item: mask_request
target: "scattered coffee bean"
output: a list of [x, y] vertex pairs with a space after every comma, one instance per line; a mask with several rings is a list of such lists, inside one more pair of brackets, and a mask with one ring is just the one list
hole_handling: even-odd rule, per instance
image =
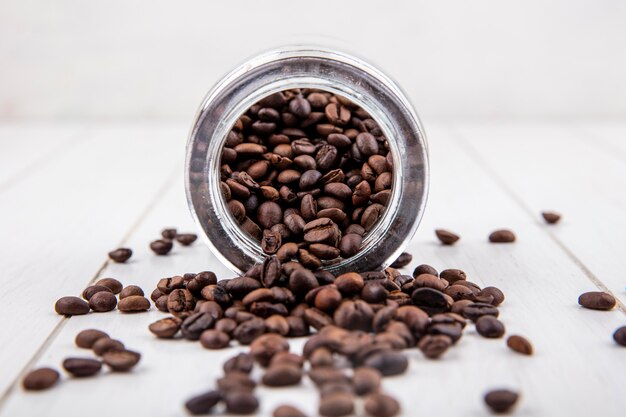
[[408, 265], [412, 260], [412, 255], [406, 252], [403, 252], [390, 266], [393, 268], [402, 268]]
[[360, 396], [375, 392], [380, 388], [382, 378], [382, 374], [378, 369], [366, 367], [359, 367], [354, 370], [352, 381], [354, 388], [356, 394]]
[[541, 214], [546, 223], [551, 224], [555, 224], [559, 222], [561, 218], [561, 214], [551, 211], [545, 211], [541, 213]]
[[364, 403], [364, 407], [366, 412], [373, 417], [392, 417], [400, 413], [400, 405], [397, 400], [390, 396], [382, 393], [373, 393], [366, 396]]
[[109, 338], [108, 334], [102, 331], [94, 329], [87, 329], [78, 333], [75, 339], [75, 343], [78, 347], [83, 348], [91, 349], [95, 343], [97, 341], [102, 338]]
[[101, 356], [106, 353], [112, 351], [117, 351], [125, 349], [124, 344], [118, 340], [113, 339], [106, 337], [102, 337], [97, 340], [92, 346], [92, 350], [97, 356]]
[[603, 292], [594, 291], [581, 294], [578, 300], [579, 305], [589, 309], [600, 310], [610, 310], [614, 308], [616, 304], [616, 300], [611, 294]]
[[144, 296], [144, 292], [143, 291], [139, 286], [134, 285], [130, 285], [123, 288], [119, 295], [120, 300], [130, 296]]
[[102, 355], [102, 359], [105, 364], [114, 371], [120, 372], [124, 372], [128, 371], [134, 367], [140, 361], [141, 355], [137, 352], [132, 351], [128, 350], [117, 350], [113, 349], [106, 352]]
[[176, 238], [177, 234], [177, 229], [175, 228], [165, 228], [167, 229], [163, 229], [161, 233], [162, 238], [165, 239], [172, 240]]
[[175, 238], [177, 242], [184, 246], [188, 246], [190, 245], [197, 240], [197, 235], [195, 234], [189, 233], [185, 233], [183, 234], [177, 234]]
[[68, 358], [63, 361], [63, 367], [67, 372], [71, 374], [75, 377], [84, 377], [93, 376], [101, 370], [102, 364], [99, 360], [88, 358]]
[[228, 334], [218, 330], [210, 329], [204, 331], [200, 336], [200, 342], [203, 347], [207, 349], [222, 349], [228, 347], [230, 342], [230, 338]]
[[129, 248], [119, 248], [117, 249], [112, 251], [108, 253], [109, 258], [115, 262], [119, 263], [123, 263], [130, 259], [132, 255], [132, 250]]
[[22, 385], [25, 390], [37, 391], [51, 388], [60, 379], [60, 374], [55, 370], [51, 368], [43, 367], [31, 371], [26, 374], [22, 381]]
[[245, 353], [241, 353], [224, 362], [223, 369], [225, 373], [236, 372], [248, 373], [248, 374], [252, 371], [254, 364], [254, 358], [249, 354]]
[[252, 414], [259, 408], [259, 402], [252, 392], [240, 389], [226, 392], [225, 394], [224, 401], [226, 405], [226, 410], [231, 413], [236, 414]]
[[95, 283], [95, 285], [98, 285], [106, 287], [110, 289], [113, 293], [114, 294], [118, 294], [122, 291], [123, 287], [122, 283], [119, 281], [113, 278], [102, 278]]
[[452, 345], [453, 341], [449, 335], [443, 334], [430, 334], [422, 337], [418, 343], [418, 347], [427, 358], [432, 359], [437, 359], [443, 355], [450, 347]]
[[616, 343], [621, 346], [626, 346], [626, 326], [623, 326], [619, 328], [613, 333], [613, 338]]
[[370, 356], [365, 360], [364, 365], [379, 370], [383, 376], [390, 376], [404, 373], [408, 367], [408, 360], [406, 356], [400, 352], [391, 350], [387, 350], [376, 353]]
[[463, 317], [467, 318], [474, 322], [475, 322], [481, 317], [485, 315], [493, 316], [497, 318], [499, 314], [499, 310], [495, 307], [490, 304], [480, 303], [472, 303], [463, 308], [462, 313]]
[[58, 314], [63, 315], [69, 316], [78, 315], [83, 315], [88, 313], [90, 309], [89, 304], [81, 298], [73, 296], [66, 296], [59, 299], [55, 304], [55, 310]]
[[290, 364], [285, 363], [281, 364], [276, 364], [269, 367], [266, 371], [262, 378], [263, 384], [268, 386], [277, 387], [290, 386], [299, 384], [302, 378], [303, 373], [301, 368]]
[[503, 413], [508, 413], [514, 406], [518, 400], [519, 394], [515, 392], [509, 390], [501, 389], [489, 391], [485, 396], [484, 400], [486, 404], [491, 410], [492, 412], [500, 414]]
[[139, 312], [146, 311], [150, 309], [150, 301], [146, 298], [142, 296], [134, 296], [129, 296], [120, 300], [118, 304], [118, 309], [123, 312]]
[[502, 230], [497, 230], [493, 232], [489, 235], [489, 241], [493, 243], [510, 243], [515, 242], [516, 238], [515, 234], [511, 231], [506, 229], [500, 229]]
[[340, 417], [349, 415], [354, 412], [354, 397], [352, 394], [341, 392], [336, 392], [325, 396], [321, 399], [318, 411], [321, 416], [328, 417]]
[[456, 243], [460, 238], [457, 234], [454, 233], [444, 229], [436, 229], [435, 234], [442, 244], [447, 245], [452, 245]]
[[483, 315], [476, 320], [475, 324], [477, 332], [484, 337], [489, 338], [498, 338], [503, 336], [505, 332], [505, 328], [501, 321], [494, 317], [489, 315]]
[[185, 408], [193, 415], [198, 415], [209, 414], [212, 410], [220, 401], [222, 397], [220, 391], [216, 390], [212, 390], [196, 396], [195, 396], [187, 401], [185, 404]]
[[89, 301], [93, 295], [97, 293], [102, 291], [107, 292], [112, 294], [112, 291], [107, 287], [100, 285], [92, 285], [88, 287], [83, 291], [82, 296], [85, 300]]
[[95, 312], [106, 312], [111, 311], [115, 308], [117, 304], [117, 300], [114, 294], [110, 292], [106, 291], [102, 291], [95, 294], [90, 298], [89, 303], [89, 307]]
[[180, 328], [181, 324], [181, 320], [175, 317], [169, 317], [167, 318], [161, 319], [149, 325], [149, 330], [155, 335], [159, 338], [169, 339], [174, 337], [178, 332]]
[[173, 244], [171, 240], [165, 239], [160, 239], [154, 241], [150, 243], [150, 248], [155, 254], [160, 255], [165, 255], [169, 253], [172, 249], [173, 248]]
[[521, 336], [517, 335], [511, 335], [507, 340], [507, 346], [512, 350], [522, 354], [529, 355], [533, 355], [533, 347], [531, 343], [525, 338]]
[[276, 408], [273, 412], [272, 417], [307, 417], [304, 413], [295, 407], [288, 405], [281, 405]]

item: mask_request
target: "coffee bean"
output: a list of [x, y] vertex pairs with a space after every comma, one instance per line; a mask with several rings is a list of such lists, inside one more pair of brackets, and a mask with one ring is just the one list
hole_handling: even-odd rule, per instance
[[259, 408], [259, 402], [252, 392], [244, 390], [235, 390], [233, 391], [229, 391], [225, 393], [224, 401], [226, 405], [226, 410], [231, 413], [236, 414], [252, 414]]
[[303, 296], [310, 290], [319, 286], [319, 284], [314, 274], [310, 270], [302, 268], [298, 268], [290, 274], [289, 279], [289, 289], [297, 296]]
[[175, 228], [166, 228], [161, 231], [161, 234], [162, 238], [172, 240], [176, 237], [177, 233], [177, 229]]
[[342, 295], [336, 287], [332, 286], [326, 286], [321, 288], [314, 298], [314, 306], [320, 310], [327, 312], [332, 312], [338, 307], [342, 300]]
[[99, 280], [94, 284], [109, 288], [113, 293], [114, 294], [118, 294], [122, 291], [123, 287], [122, 283], [119, 281], [113, 278], [104, 278]]
[[276, 408], [273, 412], [272, 417], [308, 417], [303, 412], [296, 408], [292, 406], [288, 405], [281, 405]]
[[149, 325], [149, 329], [153, 334], [159, 338], [165, 338], [163, 339], [173, 338], [178, 332], [180, 328], [181, 324], [181, 320], [175, 317], [170, 317], [161, 319]]
[[289, 324], [287, 320], [283, 315], [273, 314], [265, 319], [266, 332], [271, 333], [276, 333], [285, 336], [289, 334]]
[[416, 277], [423, 274], [428, 274], [433, 275], [437, 277], [439, 274], [437, 270], [431, 266], [425, 264], [421, 264], [414, 269], [412, 276]]
[[150, 243], [150, 248], [155, 254], [160, 255], [165, 255], [170, 252], [173, 247], [173, 244], [171, 240], [164, 239], [160, 239], [154, 241]]
[[95, 294], [90, 298], [89, 303], [90, 308], [95, 312], [106, 312], [111, 311], [115, 308], [117, 304], [117, 300], [114, 294], [110, 292], [106, 291], [102, 291]]
[[271, 254], [275, 254], [280, 247], [282, 243], [282, 238], [280, 233], [267, 230], [264, 230], [262, 239], [261, 243], [261, 247], [264, 253], [271, 255]]
[[51, 368], [44, 367], [33, 370], [26, 374], [22, 381], [22, 385], [25, 390], [35, 391], [44, 390], [52, 387], [58, 381], [60, 376], [58, 372]]
[[219, 320], [215, 323], [215, 329], [218, 330], [222, 331], [232, 336], [232, 334], [234, 330], [237, 326], [237, 322], [235, 320], [228, 318], [224, 318]]
[[517, 335], [511, 335], [507, 340], [507, 346], [514, 351], [522, 354], [529, 355], [533, 355], [533, 348], [531, 343], [525, 338], [521, 336]]
[[177, 242], [184, 246], [188, 246], [190, 245], [197, 240], [197, 235], [192, 233], [185, 233], [181, 234], [177, 234], [175, 238]]
[[185, 407], [190, 414], [195, 415], [209, 414], [212, 410], [220, 401], [222, 397], [220, 391], [216, 390], [212, 390], [196, 396], [191, 398], [185, 402]]
[[448, 336], [444, 334], [440, 334], [430, 335], [430, 334], [422, 337], [418, 343], [418, 347], [427, 358], [432, 359], [436, 359], [442, 356], [448, 349], [452, 344], [452, 339]]
[[359, 367], [354, 370], [352, 381], [356, 394], [360, 396], [376, 392], [380, 388], [382, 377], [382, 375], [378, 369], [366, 367]]
[[459, 269], [444, 269], [439, 275], [440, 279], [445, 279], [449, 284], [453, 284], [459, 281], [463, 281], [467, 279], [466, 273]]
[[499, 314], [499, 310], [495, 307], [489, 304], [481, 303], [471, 303], [462, 309], [462, 313], [463, 317], [467, 318], [474, 322], [475, 322], [481, 317], [485, 315], [493, 316], [497, 318]]
[[402, 268], [408, 265], [412, 260], [412, 255], [406, 252], [402, 252], [400, 256], [390, 265], [393, 268]]
[[252, 371], [254, 364], [254, 358], [250, 354], [244, 353], [239, 353], [239, 354], [231, 358], [224, 363], [223, 367], [224, 373], [237, 372], [249, 373]]
[[354, 396], [351, 394], [341, 392], [337, 392], [325, 396], [321, 399], [318, 411], [321, 416], [328, 417], [340, 417], [349, 415], [354, 412]]
[[626, 326], [623, 326], [619, 328], [613, 333], [613, 338], [615, 342], [619, 345], [624, 346], [626, 346]]
[[497, 230], [493, 232], [489, 235], [489, 241], [493, 243], [510, 243], [515, 242], [516, 238], [513, 232], [509, 230], [505, 229], [500, 229], [502, 230]]
[[495, 287], [485, 287], [480, 291], [479, 295], [482, 296], [491, 296], [494, 298], [491, 302], [492, 305], [497, 306], [501, 304], [504, 301], [505, 297], [503, 292], [499, 289]]
[[[168, 296], [167, 307], [169, 312], [174, 315], [183, 315], [188, 312], [193, 311], [195, 305], [194, 298], [190, 291], [183, 289], [174, 289]], [[124, 302], [126, 298], [122, 300], [121, 299], [120, 304]], [[136, 297], [137, 296], [132, 296], [128, 298]]]
[[265, 323], [263, 319], [257, 318], [253, 318], [239, 324], [233, 331], [233, 336], [240, 344], [247, 345], [265, 332]]
[[284, 352], [289, 350], [289, 344], [285, 338], [279, 335], [269, 333], [271, 334], [265, 334], [256, 338], [250, 345], [250, 353], [261, 366], [267, 366], [274, 355], [279, 352]]
[[250, 378], [249, 374], [234, 371], [227, 374], [223, 377], [216, 380], [217, 386], [222, 392], [226, 392], [232, 390], [243, 390], [251, 392], [256, 386], [256, 382]]
[[579, 305], [589, 309], [600, 310], [610, 310], [614, 308], [616, 304], [615, 298], [611, 294], [604, 292], [594, 291], [581, 294], [578, 300]]
[[[173, 290], [178, 289], [184, 288], [185, 284], [184, 278], [181, 276], [175, 276], [173, 277], [160, 279], [156, 287], [164, 294], [170, 294]], [[121, 292], [121, 287], [120, 290]]]
[[492, 412], [500, 414], [507, 413], [511, 410], [518, 400], [519, 394], [515, 392], [509, 390], [501, 389], [489, 391], [484, 397], [485, 404], [491, 409]]
[[363, 279], [361, 275], [357, 273], [353, 272], [349, 272], [341, 275], [336, 278], [334, 283], [339, 291], [343, 294], [347, 295], [351, 295], [360, 293], [363, 288], [365, 284]]
[[345, 258], [351, 257], [355, 255], [359, 252], [362, 242], [362, 236], [358, 234], [354, 233], [349, 233], [344, 236], [340, 239], [339, 247], [341, 255]]
[[122, 263], [126, 262], [132, 255], [132, 250], [129, 248], [119, 248], [117, 249], [112, 251], [108, 253], [109, 258], [115, 262]]
[[94, 329], [87, 329], [79, 332], [75, 338], [75, 343], [78, 347], [90, 349], [94, 344], [98, 340], [102, 338], [109, 338], [108, 334], [102, 331]]
[[503, 324], [496, 318], [492, 316], [488, 315], [483, 315], [477, 319], [475, 324], [477, 332], [481, 335], [488, 338], [498, 338], [503, 336], [505, 332], [505, 328]]
[[442, 244], [447, 245], [452, 245], [456, 243], [460, 238], [459, 236], [454, 233], [444, 229], [436, 229], [435, 234]]
[[350, 330], [360, 330], [367, 331], [371, 330], [371, 324], [374, 314], [369, 304], [361, 300], [345, 300], [341, 304], [334, 313], [333, 319], [336, 324], [341, 327]]
[[119, 295], [120, 300], [129, 296], [144, 296], [144, 292], [143, 291], [139, 286], [133, 285], [129, 285], [122, 290]]
[[102, 291], [107, 292], [112, 294], [112, 291], [107, 287], [100, 285], [91, 285], [84, 290], [82, 294], [82, 297], [88, 301], [90, 300], [93, 295], [97, 293]]
[[413, 304], [431, 314], [449, 311], [454, 301], [452, 298], [442, 292], [432, 288], [425, 287], [414, 290], [411, 296]]
[[123, 343], [118, 340], [107, 338], [109, 337], [104, 337], [97, 340], [92, 346], [93, 351], [97, 356], [101, 356], [105, 353], [111, 351], [124, 350], [125, 348]]
[[266, 371], [262, 378], [263, 385], [274, 387], [290, 386], [299, 384], [302, 378], [302, 369], [296, 366], [289, 364], [277, 364], [269, 367]]
[[146, 298], [142, 296], [129, 296], [119, 301], [118, 305], [118, 309], [123, 312], [139, 312], [146, 311], [150, 309], [150, 301]]
[[183, 337], [189, 340], [197, 340], [204, 331], [213, 327], [215, 323], [215, 319], [210, 313], [204, 312], [198, 312], [190, 315], [183, 320], [180, 327]]
[[103, 361], [111, 370], [119, 372], [126, 372], [133, 368], [140, 361], [141, 355], [137, 352], [132, 351], [128, 350], [111, 350], [102, 354]]
[[357, 135], [356, 140], [356, 144], [359, 150], [363, 155], [368, 156], [377, 154], [379, 149], [378, 144], [375, 137], [371, 134], [366, 132], [362, 132]]
[[551, 224], [555, 224], [559, 222], [561, 218], [561, 214], [551, 211], [545, 211], [541, 213], [541, 214], [546, 223]]
[[384, 206], [380, 204], [372, 204], [366, 208], [363, 213], [361, 217], [361, 226], [363, 226], [366, 231], [370, 231], [373, 227], [378, 221], [378, 220], [382, 215], [384, 211]]
[[373, 417], [393, 417], [400, 413], [400, 405], [398, 401], [391, 396], [381, 393], [373, 393], [366, 396], [364, 403], [364, 407], [366, 412]]
[[68, 358], [63, 361], [63, 368], [74, 377], [84, 377], [93, 376], [101, 370], [102, 364], [99, 360], [88, 358]]
[[230, 343], [230, 338], [228, 334], [218, 330], [210, 329], [203, 332], [200, 337], [200, 342], [203, 347], [207, 349], [220, 349], [228, 347]]
[[388, 376], [397, 375], [405, 372], [408, 367], [408, 360], [405, 355], [399, 352], [390, 350], [384, 350], [370, 356], [365, 360], [364, 365], [379, 370], [383, 376]]
[[89, 313], [90, 307], [88, 303], [80, 298], [72, 296], [66, 296], [59, 299], [55, 304], [55, 310], [58, 314], [63, 315], [69, 316], [78, 315], [83, 315]]

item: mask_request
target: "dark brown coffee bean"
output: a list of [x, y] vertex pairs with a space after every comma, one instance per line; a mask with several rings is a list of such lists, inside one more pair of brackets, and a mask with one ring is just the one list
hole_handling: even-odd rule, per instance
[[[195, 304], [194, 298], [190, 291], [183, 289], [175, 289], [169, 294], [168, 298], [167, 307], [169, 312], [174, 315], [181, 315], [187, 312], [193, 311]], [[120, 304], [126, 300], [126, 299], [121, 300]]]
[[289, 333], [289, 325], [287, 319], [283, 315], [273, 314], [265, 319], [266, 332], [271, 333], [275, 333], [279, 334], [286, 337]]
[[[183, 276], [175, 276], [170, 278], [164, 278], [160, 279], [157, 285], [157, 289], [162, 293], [167, 295], [171, 293], [174, 289], [180, 289], [185, 287], [185, 282]], [[121, 287], [120, 290], [121, 292]]]
[[261, 244], [262, 249], [264, 253], [269, 254], [275, 254], [280, 247], [282, 243], [282, 238], [280, 233], [267, 230], [264, 230], [262, 239]]
[[160, 239], [154, 241], [150, 243], [150, 248], [155, 254], [160, 255], [165, 255], [169, 253], [173, 247], [173, 244], [171, 240], [164, 239]]
[[370, 231], [377, 222], [382, 215], [384, 211], [385, 207], [380, 204], [372, 204], [366, 208], [363, 213], [361, 219], [361, 224], [366, 231]]
[[349, 233], [342, 237], [339, 244], [340, 253], [344, 258], [348, 258], [353, 256], [357, 254], [360, 249], [362, 241], [362, 236], [354, 233]]
[[88, 358], [68, 358], [63, 361], [63, 368], [74, 377], [84, 377], [93, 376], [101, 370], [102, 364], [99, 360]]
[[311, 112], [311, 104], [306, 99], [301, 96], [294, 97], [289, 103], [289, 111], [298, 118], [303, 119], [307, 117]]
[[626, 326], [623, 326], [619, 328], [613, 333], [613, 338], [616, 343], [621, 346], [626, 346]]
[[490, 304], [497, 306], [501, 304], [505, 299], [505, 296], [503, 292], [499, 289], [495, 287], [485, 287], [480, 291], [479, 295], [482, 296], [491, 296], [493, 299]]
[[581, 294], [578, 300], [579, 305], [589, 309], [600, 310], [610, 310], [614, 308], [616, 304], [615, 298], [611, 294], [604, 292], [594, 291]]
[[233, 390], [225, 393], [224, 401], [226, 406], [226, 409], [229, 413], [246, 415], [245, 414], [253, 414], [259, 407], [259, 402], [252, 392], [244, 390]]
[[405, 372], [408, 367], [408, 360], [404, 354], [400, 352], [391, 350], [384, 350], [370, 356], [365, 360], [364, 365], [379, 370], [383, 376], [388, 376], [397, 375]]
[[492, 316], [497, 318], [499, 314], [499, 310], [495, 307], [489, 304], [481, 303], [472, 303], [464, 307], [462, 313], [463, 317], [467, 318], [474, 322], [475, 322], [481, 317], [487, 315]]
[[303, 296], [310, 290], [319, 286], [319, 284], [314, 274], [310, 270], [302, 268], [298, 268], [290, 274], [289, 279], [289, 289], [297, 296]]
[[336, 224], [331, 219], [325, 218], [320, 218], [307, 223], [304, 228], [304, 240], [309, 243], [325, 243], [336, 246], [340, 237], [340, 232]]
[[505, 229], [500, 229], [502, 230], [497, 230], [493, 232], [489, 235], [489, 241], [493, 243], [513, 243], [516, 239], [515, 235], [512, 231]]
[[223, 365], [223, 369], [226, 374], [233, 372], [247, 373], [248, 374], [251, 372], [254, 366], [254, 358], [250, 354], [244, 353], [239, 353], [239, 354], [227, 360]]
[[454, 301], [452, 298], [442, 292], [432, 288], [425, 287], [414, 290], [411, 296], [413, 304], [431, 314], [449, 311]]
[[363, 279], [361, 275], [355, 272], [351, 272], [340, 275], [336, 278], [334, 282], [338, 290], [342, 293], [346, 295], [351, 295], [360, 293], [363, 288], [365, 284]]
[[117, 249], [112, 251], [108, 253], [109, 258], [115, 262], [119, 263], [123, 263], [130, 259], [132, 255], [132, 250], [129, 248], [119, 248]]
[[102, 355], [103, 361], [112, 371], [120, 372], [124, 372], [128, 371], [137, 365], [141, 358], [141, 355], [137, 352], [132, 351], [128, 350], [112, 350], [107, 352]]
[[356, 394], [360, 396], [376, 392], [381, 387], [382, 375], [378, 369], [366, 367], [359, 367], [354, 370], [352, 381]]
[[308, 417], [303, 412], [296, 408], [292, 406], [288, 405], [281, 405], [276, 408], [273, 412], [272, 417]]
[[111, 351], [124, 350], [125, 348], [124, 344], [118, 340], [107, 338], [109, 337], [104, 337], [97, 340], [92, 346], [93, 351], [97, 356], [101, 356], [105, 353]]
[[193, 397], [185, 402], [185, 407], [190, 414], [195, 415], [209, 414], [212, 410], [220, 401], [222, 397], [220, 391], [216, 390], [212, 390], [207, 392]]
[[229, 318], [222, 318], [215, 323], [215, 329], [218, 330], [222, 331], [232, 336], [232, 334], [238, 323], [233, 319]]
[[107, 287], [100, 285], [91, 285], [84, 290], [82, 294], [82, 297], [88, 301], [90, 300], [93, 295], [97, 293], [102, 291], [107, 292], [112, 294], [112, 291]]
[[452, 344], [452, 339], [448, 336], [444, 334], [440, 334], [430, 335], [430, 334], [422, 337], [418, 343], [418, 347], [427, 358], [432, 359], [437, 359], [443, 355]]
[[465, 280], [467, 279], [466, 273], [463, 271], [459, 269], [447, 269], [440, 272], [439, 276], [440, 278], [444, 279], [449, 282], [448, 283], [452, 285], [458, 281]]
[[477, 319], [475, 323], [477, 332], [484, 337], [489, 338], [499, 338], [503, 336], [505, 332], [505, 328], [503, 323], [496, 318], [492, 316], [487, 315], [483, 315]]
[[129, 296], [144, 296], [144, 292], [143, 291], [139, 286], [134, 285], [130, 285], [126, 287], [120, 292], [119, 297], [121, 299], [125, 298]]
[[366, 132], [362, 132], [357, 135], [356, 140], [356, 145], [361, 153], [366, 156], [374, 155], [378, 153], [379, 148], [378, 143], [375, 137], [371, 134]]
[[268, 201], [261, 204], [257, 210], [257, 216], [260, 226], [266, 229], [270, 229], [272, 226], [281, 222], [283, 216], [283, 212], [280, 206], [276, 203], [272, 201]]
[[555, 224], [559, 222], [561, 218], [561, 214], [551, 211], [545, 211], [541, 213], [541, 214], [546, 223], [551, 224]]
[[209, 312], [198, 312], [190, 315], [183, 320], [180, 327], [183, 337], [189, 340], [197, 340], [204, 331], [213, 327], [216, 320]]
[[192, 233], [185, 233], [181, 234], [177, 234], [175, 240], [179, 243], [184, 246], [188, 246], [190, 245], [197, 240], [197, 235]]
[[262, 335], [265, 331], [265, 323], [263, 319], [257, 318], [253, 318], [239, 324], [233, 331], [233, 337], [240, 343], [244, 345], [248, 345], [258, 337]]
[[365, 411], [373, 417], [393, 417], [400, 413], [400, 405], [398, 401], [391, 396], [381, 393], [371, 393], [365, 398], [364, 405]]
[[342, 295], [336, 287], [332, 286], [322, 287], [317, 293], [314, 299], [314, 306], [320, 310], [327, 312], [332, 312], [338, 307], [342, 300]]
[[200, 342], [203, 347], [207, 349], [222, 349], [228, 347], [230, 343], [230, 338], [228, 334], [218, 330], [210, 329], [203, 332], [200, 337]]
[[357, 330], [370, 331], [374, 313], [369, 304], [361, 300], [347, 300], [342, 302], [333, 315], [334, 322], [341, 327], [350, 330]]
[[217, 302], [220, 306], [224, 307], [228, 307], [231, 302], [231, 298], [225, 289], [220, 286], [216, 285], [208, 285], [201, 290], [201, 294], [204, 299], [208, 301], [213, 301]]
[[296, 385], [300, 383], [303, 373], [301, 368], [290, 364], [275, 364], [268, 368], [262, 378], [263, 385], [274, 387], [279, 387]]
[[59, 373], [55, 370], [51, 368], [44, 367], [33, 370], [26, 374], [22, 381], [22, 385], [25, 390], [34, 391], [38, 391], [48, 389], [57, 383], [60, 377]]
[[250, 378], [249, 374], [234, 371], [227, 374], [216, 381], [218, 388], [223, 392], [227, 392], [231, 390], [243, 390], [251, 392], [256, 386], [256, 382]]
[[457, 234], [454, 233], [444, 229], [436, 229], [435, 234], [442, 244], [447, 245], [452, 245], [456, 243], [460, 238]]
[[277, 334], [268, 333], [258, 337], [250, 344], [250, 353], [261, 366], [267, 366], [275, 354], [279, 352], [287, 352], [289, 349], [289, 344], [285, 338]]
[[109, 338], [108, 334], [102, 331], [94, 329], [88, 329], [82, 331], [78, 333], [75, 339], [75, 343], [78, 347], [90, 349], [98, 339], [102, 338]]
[[512, 409], [518, 400], [519, 394], [515, 392], [509, 390], [501, 389], [489, 391], [484, 397], [484, 400], [486, 404], [492, 412], [500, 414], [507, 413], [512, 410]]
[[146, 311], [150, 309], [150, 301], [146, 298], [142, 296], [129, 296], [119, 301], [118, 305], [118, 309], [123, 312], [139, 312]]
[[170, 317], [161, 319], [149, 325], [149, 329], [153, 334], [159, 338], [165, 338], [163, 339], [173, 338], [178, 332], [180, 328], [181, 324], [181, 320], [175, 317]]
[[88, 313], [90, 309], [89, 304], [81, 298], [72, 296], [66, 296], [59, 299], [55, 304], [55, 310], [58, 314], [63, 315], [69, 316], [78, 315], [83, 315]]
[[402, 268], [408, 265], [412, 260], [412, 255], [406, 252], [403, 252], [390, 266], [393, 268]]
[[123, 288], [123, 286], [121, 282], [116, 279], [112, 278], [103, 278], [98, 280], [95, 284], [109, 288], [113, 293], [114, 294], [119, 294]]
[[351, 394], [341, 392], [337, 392], [325, 396], [321, 399], [318, 411], [321, 416], [328, 417], [340, 417], [349, 415], [354, 412], [354, 396]]
[[511, 335], [507, 340], [507, 346], [514, 351], [522, 354], [529, 355], [533, 355], [533, 348], [531, 343], [525, 338], [521, 336], [517, 335]]
[[426, 264], [421, 264], [414, 269], [412, 276], [416, 277], [422, 274], [428, 274], [433, 275], [437, 277], [439, 274], [437, 270], [431, 266]]
[[166, 228], [161, 231], [161, 234], [162, 238], [172, 240], [176, 237], [177, 233], [177, 229], [175, 228]]
[[89, 303], [89, 307], [95, 312], [106, 312], [111, 311], [115, 308], [117, 304], [117, 300], [114, 294], [110, 292], [106, 291], [102, 291], [95, 294], [90, 298]]
[[316, 308], [309, 308], [304, 311], [303, 317], [308, 326], [310, 326], [318, 330], [330, 325], [333, 324], [333, 318], [324, 312]]

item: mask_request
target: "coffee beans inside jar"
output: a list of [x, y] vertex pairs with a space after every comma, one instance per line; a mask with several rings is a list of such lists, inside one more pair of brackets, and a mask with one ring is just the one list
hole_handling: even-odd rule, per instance
[[227, 136], [221, 158], [221, 190], [229, 210], [234, 218], [247, 233], [260, 242], [262, 250], [267, 254], [276, 254], [281, 262], [296, 260], [310, 269], [316, 269], [325, 263], [331, 263], [357, 254], [365, 234], [372, 230], [384, 212], [391, 193], [393, 178], [392, 170], [393, 160], [385, 134], [368, 113], [344, 97], [319, 90], [293, 89], [272, 94], [249, 108], [237, 121]]

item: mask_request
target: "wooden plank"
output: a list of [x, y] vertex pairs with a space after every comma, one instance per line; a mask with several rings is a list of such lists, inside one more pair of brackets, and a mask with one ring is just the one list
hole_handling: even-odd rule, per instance
[[589, 122], [576, 124], [576, 128], [580, 129], [586, 137], [594, 143], [600, 149], [623, 161], [626, 160], [626, 121], [614, 121], [612, 122]]
[[4, 314], [14, 318], [4, 321], [0, 343], [5, 361], [0, 379], [0, 393], [4, 393], [29, 360], [62, 319], [52, 311], [55, 300], [64, 295], [79, 294], [105, 262], [107, 252], [119, 245], [153, 200], [161, 196], [157, 193], [175, 170], [182, 171], [186, 126], [152, 125], [93, 126], [81, 141], [74, 144], [69, 151], [59, 155], [37, 172], [0, 194], [0, 229], [5, 237], [0, 243], [0, 269], [2, 276], [3, 290], [0, 294], [0, 301]]
[[[622, 394], [624, 355], [611, 341], [611, 332], [625, 320], [621, 311], [598, 312], [580, 309], [576, 302], [579, 293], [592, 285], [584, 273], [519, 205], [501, 189], [488, 172], [462, 149], [444, 128], [430, 127], [432, 162], [432, 192], [426, 218], [408, 250], [416, 256], [407, 271], [423, 261], [438, 268], [457, 267], [466, 270], [471, 279], [481, 285], [496, 285], [508, 295], [500, 314], [510, 333], [524, 334], [533, 341], [537, 353], [532, 357], [523, 357], [508, 350], [503, 340], [489, 340], [479, 337], [470, 325], [464, 338], [439, 361], [426, 361], [417, 350], [410, 350], [411, 364], [407, 375], [385, 379], [384, 388], [401, 399], [405, 416], [424, 415], [450, 416], [487, 414], [481, 398], [486, 389], [503, 386], [521, 390], [523, 396], [516, 414], [522, 416], [566, 415], [587, 416], [590, 409], [604, 416], [621, 416], [626, 400]], [[153, 415], [181, 415], [183, 401], [192, 394], [210, 388], [215, 377], [219, 375], [221, 362], [240, 348], [217, 351], [206, 351], [196, 343], [181, 341], [157, 341], [146, 331], [147, 324], [164, 315], [153, 310], [147, 313], [126, 316], [119, 313], [95, 314], [69, 319], [38, 360], [36, 364], [57, 366], [65, 356], [86, 354], [73, 346], [73, 338], [78, 331], [90, 327], [101, 328], [143, 354], [141, 365], [130, 375], [103, 374], [93, 379], [77, 381], [66, 378], [57, 389], [35, 394], [16, 389], [3, 407], [1, 415], [82, 415], [90, 404], [102, 404], [102, 398], [112, 399], [115, 408], [130, 414]], [[172, 256], [158, 257], [149, 254], [146, 245], [165, 224], [191, 228], [182, 197], [182, 189], [174, 187], [130, 237], [129, 244], [138, 251], [136, 261], [126, 265], [108, 265], [103, 274], [119, 277], [127, 284], [135, 283], [150, 291], [160, 277], [182, 272], [214, 269], [221, 278], [230, 276], [201, 243], [188, 248], [177, 248]], [[282, 389], [258, 389], [263, 403], [259, 415], [270, 415], [272, 408], [280, 403], [294, 403], [311, 415], [316, 415], [317, 394], [306, 381], [302, 386]], [[499, 227], [510, 227], [518, 233], [519, 241], [511, 245], [495, 245], [487, 243], [488, 232]], [[444, 247], [435, 242], [433, 231], [434, 227], [447, 227], [461, 234], [463, 239], [454, 247]], [[106, 415], [110, 410], [106, 407], [90, 408], [92, 415]], [[291, 350], [298, 351], [303, 341], [294, 339]]]
[[[563, 246], [575, 260], [587, 268], [590, 279], [601, 287], [605, 285], [622, 303], [626, 303], [625, 279], [622, 259], [626, 249], [626, 240], [620, 238], [619, 231], [626, 230], [626, 195], [621, 191], [626, 190], [626, 157], [612, 147], [619, 146], [620, 140], [618, 136], [606, 135], [614, 141], [612, 146], [602, 140], [604, 135], [576, 125], [569, 128], [554, 124], [524, 125], [493, 124], [486, 126], [460, 125], [459, 132], [466, 139], [466, 143], [492, 174], [513, 191], [517, 199], [534, 218], [543, 230]], [[544, 225], [539, 213], [543, 210], [555, 210], [563, 213], [563, 221], [557, 226]]]
[[0, 192], [17, 183], [36, 172], [47, 164], [61, 153], [68, 150], [73, 142], [79, 140], [81, 128], [75, 124], [51, 124], [1, 123], [0, 128]]

